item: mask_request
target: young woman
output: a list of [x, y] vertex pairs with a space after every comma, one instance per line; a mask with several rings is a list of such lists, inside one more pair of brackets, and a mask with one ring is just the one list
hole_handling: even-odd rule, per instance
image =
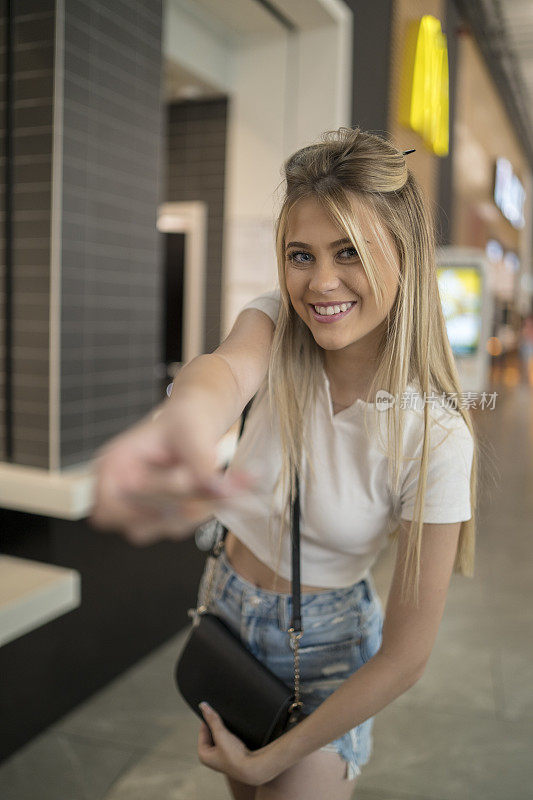
[[[120, 529], [133, 543], [190, 535], [192, 526], [214, 515], [228, 528], [225, 549], [216, 562], [212, 610], [227, 621], [266, 665], [292, 686], [293, 655], [286, 635], [291, 616], [290, 487], [300, 471], [302, 619], [304, 633], [300, 643], [301, 690], [307, 718], [264, 748], [251, 752], [224, 725], [216, 710], [204, 709], [205, 722], [199, 732], [198, 749], [201, 762], [225, 774], [236, 800], [350, 798], [361, 768], [371, 755], [373, 716], [421, 678], [436, 638], [452, 571], [473, 575], [477, 457], [472, 419], [460, 402], [461, 387], [446, 333], [436, 279], [433, 221], [404, 155], [384, 139], [357, 129], [339, 128], [292, 155], [285, 164], [286, 191], [275, 227], [279, 286], [243, 307], [228, 338], [213, 353], [195, 358], [178, 373], [171, 396], [154, 418], [146, 419], [101, 449], [92, 522], [96, 527]], [[254, 396], [231, 466], [223, 476], [216, 475], [216, 444]], [[391, 538], [396, 542], [396, 563], [384, 613], [369, 569]], [[240, 504], [231, 499], [252, 473], [260, 490]], [[167, 516], [150, 502], [168, 503]], [[206, 587], [204, 570], [198, 596]]]

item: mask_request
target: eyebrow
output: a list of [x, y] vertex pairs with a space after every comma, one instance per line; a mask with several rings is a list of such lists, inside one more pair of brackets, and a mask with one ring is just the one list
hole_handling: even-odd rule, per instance
[[[293, 241], [286, 244], [286, 249], [292, 246], [300, 247], [304, 247], [312, 250], [312, 245], [299, 241]], [[351, 240], [348, 238], [342, 238], [331, 243], [328, 247], [333, 248], [342, 244], [348, 244], [353, 246]]]

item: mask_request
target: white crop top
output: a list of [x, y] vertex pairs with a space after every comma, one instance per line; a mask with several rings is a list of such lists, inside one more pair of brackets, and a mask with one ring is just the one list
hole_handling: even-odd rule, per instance
[[[365, 401], [360, 399], [334, 415], [326, 372], [322, 369], [323, 377], [316, 406], [309, 420], [313, 457], [318, 480], [311, 485], [312, 477], [304, 455], [300, 483], [300, 548], [302, 584], [333, 588], [348, 586], [366, 577], [379, 552], [388, 542], [388, 533], [397, 527], [399, 518], [412, 520], [420, 461], [403, 461], [399, 495], [394, 496], [389, 487], [387, 457], [380, 445], [367, 435], [363, 420]], [[281, 481], [274, 494], [274, 487], [281, 470], [281, 452], [279, 430], [269, 411], [266, 377], [254, 400], [228, 470], [249, 470], [260, 478], [261, 494], [250, 496], [244, 507], [219, 509], [214, 516], [274, 571], [277, 563], [282, 494]], [[447, 425], [447, 430], [432, 425], [425, 502], [424, 523], [449, 523], [471, 519], [470, 476], [473, 454], [473, 439], [462, 418], [435, 405], [430, 406], [430, 415]], [[406, 410], [404, 426], [404, 456], [420, 456], [423, 431], [423, 402], [419, 394], [409, 387], [419, 402]], [[261, 294], [242, 308], [257, 308], [267, 313], [276, 324], [280, 303], [280, 289]], [[291, 581], [290, 533], [286, 532], [282, 542], [279, 575]], [[374, 414], [371, 410], [367, 416], [371, 432]], [[267, 520], [271, 513], [272, 518], [270, 541]], [[387, 418], [378, 412], [376, 418]]]

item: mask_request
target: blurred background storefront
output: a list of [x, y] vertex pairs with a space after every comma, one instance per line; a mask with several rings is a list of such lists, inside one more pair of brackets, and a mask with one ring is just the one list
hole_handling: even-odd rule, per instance
[[[533, 310], [532, 205], [533, 128], [531, 124], [533, 39], [519, 34], [526, 20], [533, 30], [533, 13], [524, 4], [435, 0], [274, 0], [152, 0], [22, 0], [0, 4], [2, 59], [2, 241], [0, 313], [0, 672], [0, 758], [7, 757], [188, 624], [204, 557], [191, 540], [136, 550], [115, 535], [96, 534], [86, 523], [91, 500], [94, 449], [153, 410], [182, 363], [218, 347], [245, 301], [277, 284], [273, 229], [284, 158], [326, 130], [356, 125], [389, 138], [401, 149], [417, 148], [408, 158], [435, 214], [443, 292], [459, 285], [459, 296], [450, 298], [449, 334], [466, 389], [506, 392], [524, 381], [519, 346], [524, 317]], [[430, 77], [416, 99], [416, 70]]]

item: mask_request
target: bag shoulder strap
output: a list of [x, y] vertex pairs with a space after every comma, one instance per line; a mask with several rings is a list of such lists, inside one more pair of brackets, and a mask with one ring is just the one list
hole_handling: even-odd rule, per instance
[[[291, 626], [296, 632], [301, 631], [301, 599], [300, 566], [300, 509], [299, 486], [299, 477], [297, 473], [296, 478], [296, 492], [294, 501], [291, 508], [291, 528], [292, 550], [292, 613]], [[255, 399], [255, 394], [248, 402], [242, 412], [238, 439], [241, 438], [246, 418]], [[228, 529], [222, 525], [222, 534], [219, 541], [224, 542]]]
[[255, 399], [256, 395], [254, 395], [248, 402], [244, 408], [242, 412], [238, 439], [242, 434], [246, 418], [249, 411]]

